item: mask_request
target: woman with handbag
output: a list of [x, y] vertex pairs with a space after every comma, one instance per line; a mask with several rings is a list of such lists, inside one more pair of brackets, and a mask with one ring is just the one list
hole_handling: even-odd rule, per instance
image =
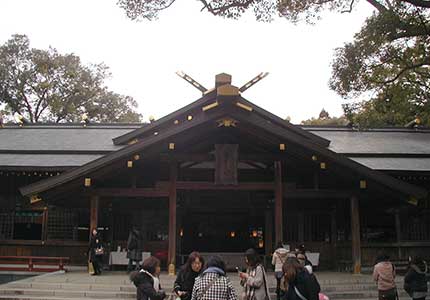
[[315, 277], [306, 270], [295, 257], [289, 257], [286, 261], [283, 267], [285, 287], [287, 291], [283, 298], [285, 300], [318, 300], [319, 298], [320, 287]]
[[100, 275], [101, 273], [102, 258], [104, 253], [104, 250], [101, 239], [96, 229], [93, 229], [89, 246], [89, 259], [90, 263], [92, 263], [94, 270], [94, 274], [92, 275]]
[[193, 288], [191, 300], [238, 300], [233, 286], [230, 280], [226, 275], [225, 268], [225, 264], [219, 256], [213, 256], [208, 258], [206, 265], [206, 269], [196, 279]]
[[240, 284], [244, 287], [241, 300], [270, 300], [269, 291], [266, 278], [266, 274], [263, 266], [260, 262], [258, 254], [255, 250], [251, 248], [245, 252], [245, 257], [246, 263], [248, 267], [246, 273], [240, 271], [239, 274], [241, 280]]
[[395, 283], [395, 278], [396, 274], [394, 265], [390, 261], [388, 255], [384, 254], [379, 254], [376, 260], [376, 263], [374, 267], [373, 276], [374, 281], [377, 283], [378, 291], [378, 300], [394, 300], [398, 297], [397, 295], [397, 291]]
[[277, 300], [280, 300], [281, 293], [280, 284], [283, 274], [282, 268], [287, 258], [288, 254], [288, 250], [283, 247], [283, 244], [284, 243], [280, 242], [277, 244], [277, 248], [273, 254], [272, 259], [272, 265], [274, 265], [275, 266], [274, 273], [277, 284], [276, 288], [276, 292]]

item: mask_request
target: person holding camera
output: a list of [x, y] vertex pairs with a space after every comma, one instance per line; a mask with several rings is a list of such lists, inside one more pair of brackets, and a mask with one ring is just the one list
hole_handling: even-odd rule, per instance
[[180, 270], [177, 275], [177, 277], [174, 283], [174, 291], [177, 296], [182, 300], [190, 300], [191, 298], [192, 292], [194, 285], [195, 280], [201, 273], [204, 261], [199, 252], [193, 251], [189, 256], [186, 263]]

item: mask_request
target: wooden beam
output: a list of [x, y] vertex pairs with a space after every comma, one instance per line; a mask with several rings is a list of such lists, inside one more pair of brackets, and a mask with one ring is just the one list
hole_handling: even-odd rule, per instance
[[177, 209], [176, 211], [177, 199], [177, 185], [176, 187], [177, 179], [177, 169], [178, 167], [176, 163], [171, 163], [170, 168], [170, 175], [169, 198], [169, 230], [168, 235], [169, 239], [168, 250], [168, 266], [169, 274], [173, 275], [175, 274], [176, 254], [176, 217]]
[[[90, 189], [85, 192], [89, 195], [97, 195], [101, 197], [146, 197], [151, 198], [169, 197], [169, 189], [170, 183], [166, 181], [157, 181], [154, 188], [100, 188]], [[176, 186], [177, 190], [225, 190], [248, 191], [253, 191], [257, 190], [264, 191], [274, 191], [275, 187], [275, 184], [271, 182], [246, 182], [240, 183], [236, 186], [220, 186], [216, 185], [212, 182], [184, 181], [177, 181]], [[312, 189], [290, 189], [283, 185], [282, 189], [284, 198], [291, 199], [349, 199], [353, 191], [345, 190], [320, 190], [316, 191]]]
[[282, 202], [283, 202], [282, 181], [282, 169], [280, 160], [274, 163], [274, 182], [275, 188], [274, 186], [275, 200], [275, 234], [276, 244], [283, 241], [283, 219], [282, 215], [283, 211], [283, 207]]
[[359, 205], [359, 200], [357, 196], [353, 196], [350, 198], [351, 218], [351, 236], [352, 252], [353, 274], [361, 274], [361, 251], [360, 228]]
[[98, 219], [99, 201], [99, 197], [98, 195], [94, 195], [90, 197], [90, 228], [89, 237], [91, 241], [92, 230], [94, 229], [97, 229], [98, 223]]
[[101, 197], [145, 197], [152, 198], [169, 197], [169, 191], [167, 187], [165, 188], [100, 188], [91, 190], [90, 193], [97, 195]]
[[[273, 191], [275, 187], [273, 183], [269, 182], [265, 183], [266, 182], [252, 182], [240, 183], [237, 185], [217, 185], [213, 182], [183, 181], [176, 181], [176, 188], [179, 190], [245, 190], [269, 190]], [[156, 188], [163, 189], [169, 186], [169, 182], [164, 182], [160, 181], [156, 183]]]
[[[160, 161], [165, 162], [177, 161], [178, 162], [200, 162], [215, 161], [215, 156], [212, 154], [197, 154], [177, 153], [173, 154], [162, 153], [160, 156]], [[271, 154], [239, 154], [238, 160], [244, 162], [248, 161], [259, 162], [271, 162], [279, 160], [280, 161], [288, 161], [292, 159], [285, 154]]]

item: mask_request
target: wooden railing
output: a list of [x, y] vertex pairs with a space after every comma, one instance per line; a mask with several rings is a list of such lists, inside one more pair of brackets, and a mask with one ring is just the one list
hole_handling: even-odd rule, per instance
[[49, 257], [27, 256], [0, 256], [0, 271], [13, 271], [36, 272], [51, 272], [55, 271], [62, 270], [66, 271], [65, 265], [70, 261], [70, 257]]

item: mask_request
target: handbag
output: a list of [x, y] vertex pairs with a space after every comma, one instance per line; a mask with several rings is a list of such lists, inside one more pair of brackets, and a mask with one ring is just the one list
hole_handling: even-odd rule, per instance
[[94, 272], [94, 268], [92, 262], [88, 261], [88, 272], [91, 276], [92, 275], [96, 272]]
[[385, 290], [379, 290], [379, 294], [380, 298], [385, 299], [398, 299], [398, 297], [397, 288], [391, 288], [393, 289]]
[[98, 255], [96, 256], [100, 255], [104, 255], [104, 248], [102, 247], [98, 248], [96, 248], [95, 251], [95, 255]]

